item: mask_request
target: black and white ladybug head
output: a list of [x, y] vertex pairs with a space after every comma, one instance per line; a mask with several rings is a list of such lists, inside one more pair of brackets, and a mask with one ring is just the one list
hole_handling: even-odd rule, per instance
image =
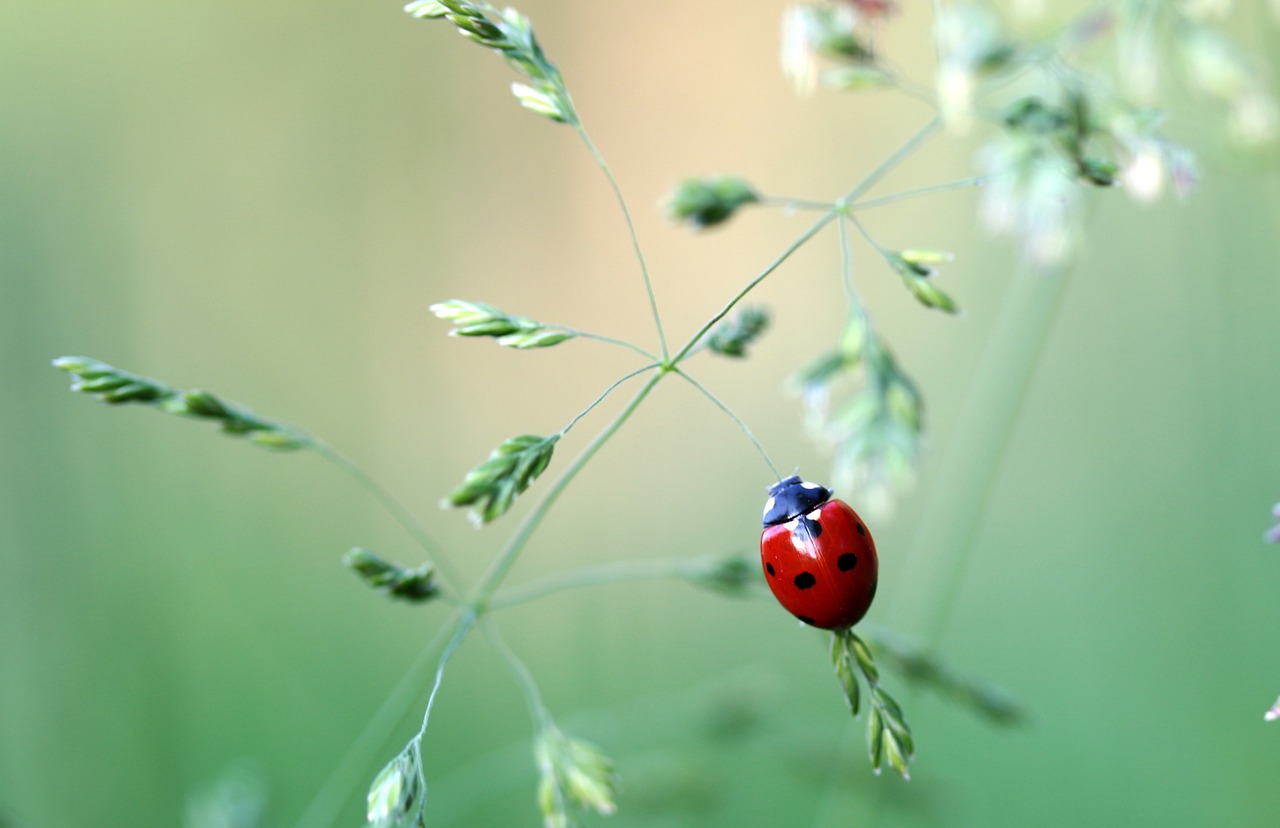
[[798, 475], [793, 475], [769, 487], [769, 496], [764, 507], [762, 522], [764, 526], [780, 524], [806, 513], [826, 502], [833, 495], [829, 489], [814, 483], [802, 480]]

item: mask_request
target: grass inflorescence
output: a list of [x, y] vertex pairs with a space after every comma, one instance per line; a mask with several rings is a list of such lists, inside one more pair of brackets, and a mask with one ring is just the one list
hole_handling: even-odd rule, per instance
[[[1162, 66], [1121, 61], [1116, 83], [1096, 83], [1082, 46], [1096, 46], [1113, 32], [1134, 42], [1170, 30], [1190, 87], [1228, 109], [1231, 135], [1248, 144], [1271, 139], [1280, 121], [1262, 83], [1212, 22], [1183, 4], [1162, 4], [1141, 20], [1097, 10], [1034, 37], [1019, 36], [981, 3], [935, 4], [934, 49], [939, 59], [933, 84], [913, 82], [880, 54], [880, 31], [892, 22], [894, 3], [812, 2], [796, 4], [785, 14], [783, 69], [800, 91], [893, 89], [929, 104], [933, 117], [834, 202], [769, 195], [736, 174], [684, 179], [665, 203], [668, 217], [695, 230], [726, 226], [743, 210], [778, 206], [819, 212], [815, 222], [720, 306], [679, 348], [670, 348], [652, 282], [622, 189], [583, 125], [559, 69], [546, 55], [529, 20], [516, 10], [460, 0], [415, 0], [405, 10], [417, 19], [444, 21], [469, 40], [502, 56], [521, 78], [511, 89], [523, 108], [575, 130], [614, 191], [639, 266], [658, 342], [657, 348], [534, 320], [475, 300], [451, 299], [429, 307], [459, 337], [486, 337], [517, 351], [537, 350], [580, 338], [624, 347], [644, 359], [551, 435], [524, 434], [504, 440], [442, 499], [445, 506], [466, 508], [478, 527], [497, 521], [549, 470], [559, 440], [615, 390], [634, 379], [640, 387], [525, 513], [481, 576], [465, 584], [410, 513], [356, 465], [310, 434], [204, 391], [184, 390], [83, 357], [59, 357], [54, 366], [73, 375], [72, 389], [111, 404], [143, 404], [170, 414], [216, 422], [224, 432], [273, 449], [313, 449], [361, 482], [411, 534], [429, 558], [417, 568], [400, 565], [357, 546], [343, 560], [368, 586], [413, 604], [445, 596], [454, 609], [436, 638], [442, 646], [420, 730], [375, 776], [367, 796], [367, 821], [377, 827], [426, 824], [425, 735], [450, 657], [477, 627], [497, 648], [525, 695], [534, 722], [538, 809], [547, 828], [575, 825], [583, 813], [613, 814], [619, 781], [613, 763], [599, 747], [564, 732], [552, 718], [527, 667], [501, 639], [489, 612], [580, 586], [655, 577], [682, 579], [736, 597], [760, 592], [758, 567], [740, 555], [666, 561], [625, 562], [569, 572], [521, 587], [504, 587], [505, 577], [562, 493], [667, 376], [679, 376], [730, 417], [760, 454], [773, 478], [782, 476], [746, 422], [689, 371], [687, 363], [704, 351], [741, 360], [760, 344], [771, 320], [768, 310], [741, 303], [799, 249], [833, 226], [839, 247], [846, 318], [827, 348], [795, 371], [790, 387], [802, 398], [811, 430], [831, 453], [836, 488], [886, 503], [913, 476], [925, 430], [924, 396], [878, 329], [854, 282], [851, 231], [855, 231], [923, 307], [955, 315], [960, 304], [939, 285], [939, 268], [952, 257], [917, 238], [887, 246], [869, 232], [859, 215], [880, 205], [980, 185], [983, 220], [995, 232], [1015, 236], [1027, 265], [1053, 270], [1063, 267], [1080, 241], [1085, 200], [1096, 190], [1123, 190], [1139, 201], [1156, 197], [1167, 182], [1182, 196], [1196, 181], [1191, 154], [1165, 137], [1152, 80]], [[877, 774], [884, 765], [907, 777], [916, 741], [898, 701], [883, 686], [872, 648], [906, 680], [933, 687], [1003, 724], [1022, 718], [1021, 708], [983, 681], [965, 676], [889, 633], [865, 639], [850, 628], [833, 633], [830, 655], [838, 684], [854, 716], [866, 709], [868, 755]], [[988, 130], [978, 160], [980, 175], [870, 198], [868, 192], [938, 134], [977, 127]]]
[[115, 405], [134, 403], [150, 405], [166, 413], [218, 422], [225, 434], [245, 437], [255, 444], [278, 450], [291, 450], [313, 447], [314, 442], [309, 436], [292, 426], [256, 415], [245, 407], [225, 401], [212, 393], [198, 389], [180, 390], [156, 380], [136, 375], [91, 358], [66, 356], [55, 359], [52, 365], [74, 376], [70, 390], [91, 395], [108, 404]]

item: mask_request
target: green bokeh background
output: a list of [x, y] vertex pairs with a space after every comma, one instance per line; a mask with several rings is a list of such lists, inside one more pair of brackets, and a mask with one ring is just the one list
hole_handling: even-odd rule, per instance
[[[70, 394], [48, 359], [82, 353], [183, 386], [205, 387], [326, 437], [402, 497], [470, 576], [480, 573], [519, 515], [480, 532], [435, 504], [469, 467], [510, 434], [552, 432], [636, 361], [630, 353], [584, 342], [527, 354], [449, 338], [426, 305], [455, 296], [650, 344], [654, 340], [639, 278], [607, 186], [570, 131], [521, 112], [506, 92], [511, 72], [440, 24], [413, 23], [392, 3], [20, 3], [0, 31], [0, 824], [13, 827], [181, 825], [187, 799], [247, 762], [269, 785], [269, 825], [293, 826], [321, 789], [343, 803], [334, 825], [358, 825], [365, 784], [417, 727], [426, 681], [389, 739], [355, 755], [356, 772], [329, 778], [445, 616], [443, 608], [393, 606], [361, 587], [337, 562], [355, 544], [414, 561], [419, 553], [365, 492], [312, 455], [274, 455], [142, 409], [108, 410]], [[872, 619], [937, 645], [947, 660], [1007, 688], [1034, 712], [1028, 725], [999, 731], [930, 693], [901, 692], [920, 747], [911, 782], [869, 774], [859, 724], [848, 722], [820, 639], [768, 601], [726, 601], [682, 584], [642, 583], [567, 593], [498, 617], [565, 727], [607, 747], [626, 781], [614, 826], [719, 825], [1274, 825], [1280, 817], [1280, 730], [1260, 715], [1280, 691], [1280, 551], [1261, 542], [1280, 488], [1279, 176], [1271, 163], [1238, 159], [1221, 144], [1220, 113], [1181, 107], [1172, 131], [1203, 149], [1204, 185], [1190, 202], [1136, 206], [1118, 192], [1093, 198], [1089, 242], [1065, 277], [1020, 276], [1008, 248], [978, 227], [973, 191], [884, 208], [867, 221], [883, 244], [954, 250], [942, 282], [967, 310], [958, 320], [922, 311], [864, 246], [856, 248], [859, 283], [882, 331], [925, 390], [932, 436], [917, 488], [875, 524], [885, 587]], [[741, 171], [767, 191], [834, 199], [928, 118], [923, 106], [891, 95], [795, 97], [775, 68], [781, 3], [524, 3], [631, 202], [669, 331], [680, 342], [807, 225], [806, 217], [752, 211], [727, 229], [696, 238], [665, 223], [656, 204], [681, 175]], [[513, 584], [585, 563], [751, 551], [767, 472], [736, 428], [685, 385], [667, 382], [569, 490], [511, 575]], [[425, 745], [432, 825], [536, 825], [528, 715], [504, 665], [478, 636], [451, 663]], [[779, 464], [822, 477], [823, 455], [806, 441], [784, 377], [838, 336], [840, 313], [836, 236], [822, 234], [760, 290], [777, 323], [746, 364], [702, 358], [693, 369], [750, 423]], [[938, 138], [880, 189], [884, 192], [966, 176], [978, 135]], [[894, 23], [887, 46], [917, 78], [930, 72], [926, 12], [911, 8]], [[1236, 30], [1251, 49], [1277, 57], [1280, 35], [1259, 4], [1242, 4]], [[569, 458], [625, 399], [619, 396], [570, 435], [557, 457]]]

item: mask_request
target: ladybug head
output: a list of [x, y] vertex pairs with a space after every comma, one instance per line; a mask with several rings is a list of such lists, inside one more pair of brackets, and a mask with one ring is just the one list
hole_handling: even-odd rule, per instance
[[769, 487], [769, 496], [764, 508], [762, 522], [764, 526], [780, 524], [806, 513], [826, 502], [831, 496], [832, 492], [823, 486], [803, 480], [797, 475], [793, 475]]

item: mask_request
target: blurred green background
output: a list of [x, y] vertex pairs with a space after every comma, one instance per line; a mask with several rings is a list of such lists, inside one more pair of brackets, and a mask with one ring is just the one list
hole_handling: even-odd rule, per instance
[[[343, 571], [338, 558], [353, 544], [416, 562], [411, 542], [357, 486], [310, 455], [274, 455], [143, 409], [110, 410], [68, 393], [50, 358], [81, 353], [182, 386], [202, 386], [324, 436], [400, 495], [469, 575], [479, 574], [519, 515], [480, 532], [435, 503], [503, 437], [553, 431], [635, 361], [628, 352], [584, 342], [528, 354], [450, 338], [426, 306], [452, 296], [651, 344], [653, 335], [637, 271], [607, 186], [571, 132], [523, 112], [508, 95], [509, 70], [440, 24], [414, 23], [394, 3], [15, 3], [0, 33], [0, 725], [0, 825], [11, 827], [182, 825], [187, 802], [239, 767], [266, 782], [269, 826], [293, 826], [322, 787], [344, 803], [334, 824], [358, 825], [366, 783], [417, 727], [426, 681], [394, 733], [328, 789], [325, 782], [445, 616], [443, 608], [390, 605]], [[856, 248], [858, 282], [882, 331], [926, 393], [931, 437], [918, 488], [875, 524], [884, 584], [874, 621], [937, 642], [947, 661], [1005, 687], [1034, 712], [1028, 725], [999, 731], [930, 693], [899, 691], [918, 738], [912, 781], [873, 777], [831, 674], [824, 641], [767, 601], [729, 601], [673, 582], [621, 585], [563, 594], [498, 617], [566, 728], [607, 748], [626, 785], [613, 825], [1274, 825], [1280, 817], [1280, 727], [1261, 720], [1280, 687], [1280, 551], [1261, 542], [1280, 489], [1279, 177], [1273, 165], [1227, 153], [1212, 109], [1177, 112], [1171, 131], [1203, 149], [1204, 185], [1188, 204], [1135, 205], [1119, 193], [1095, 194], [1088, 243], [1066, 278], [1016, 276], [1014, 256], [977, 225], [975, 192], [954, 192], [881, 210], [866, 220], [885, 245], [954, 250], [943, 284], [967, 310], [958, 320], [922, 311], [863, 245]], [[668, 226], [656, 205], [681, 175], [737, 171], [769, 192], [834, 199], [928, 118], [925, 107], [894, 95], [796, 97], [777, 70], [779, 3], [560, 3], [522, 2], [631, 202], [672, 339], [681, 341], [809, 224], [807, 218], [759, 210], [706, 237]], [[591, 562], [752, 551], [767, 473], [738, 430], [686, 386], [669, 381], [569, 490], [512, 573], [512, 584]], [[425, 745], [432, 825], [536, 825], [528, 715], [505, 666], [478, 636], [451, 663]], [[703, 357], [692, 369], [751, 424], [779, 464], [821, 479], [827, 462], [806, 440], [782, 380], [839, 335], [837, 239], [826, 232], [760, 290], [777, 323], [746, 364]], [[1024, 394], [968, 401], [1004, 299], [1050, 320], [1008, 346], [1035, 364]], [[885, 192], [966, 176], [978, 136], [939, 138], [880, 188]], [[917, 78], [929, 76], [928, 14], [913, 7], [894, 22], [886, 45]], [[1237, 31], [1254, 51], [1280, 57], [1280, 37], [1259, 4], [1244, 4]], [[557, 457], [570, 458], [626, 397], [619, 396], [568, 437]], [[992, 417], [999, 440], [967, 445], [964, 422]]]

